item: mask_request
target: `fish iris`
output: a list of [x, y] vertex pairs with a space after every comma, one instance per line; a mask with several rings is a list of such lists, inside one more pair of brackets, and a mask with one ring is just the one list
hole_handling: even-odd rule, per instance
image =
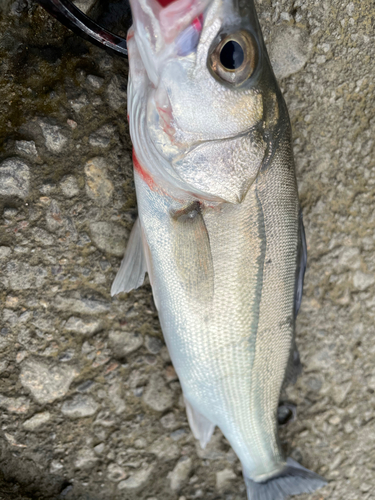
[[244, 60], [244, 52], [240, 44], [235, 41], [229, 40], [223, 47], [220, 53], [220, 61], [223, 67], [229, 70], [235, 70], [239, 68], [242, 64]]

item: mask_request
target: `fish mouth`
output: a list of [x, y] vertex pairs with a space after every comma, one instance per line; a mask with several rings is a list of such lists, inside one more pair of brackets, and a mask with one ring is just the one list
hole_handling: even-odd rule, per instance
[[133, 16], [133, 20], [135, 24], [141, 23], [146, 31], [153, 37], [156, 35], [161, 36], [166, 44], [172, 43], [181, 32], [193, 23], [194, 20], [200, 16], [211, 2], [213, 0], [130, 0]]

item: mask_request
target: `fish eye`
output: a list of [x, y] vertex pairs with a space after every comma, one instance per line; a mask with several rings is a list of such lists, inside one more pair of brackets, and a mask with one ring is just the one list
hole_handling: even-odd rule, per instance
[[253, 35], [244, 30], [231, 34], [222, 36], [221, 40], [210, 52], [208, 63], [209, 68], [214, 76], [222, 80], [235, 86], [241, 84], [253, 75], [258, 63], [258, 45]]
[[227, 70], [232, 71], [240, 68], [243, 62], [244, 58], [244, 52], [240, 44], [232, 40], [228, 40], [223, 46], [220, 52], [220, 62], [223, 67]]

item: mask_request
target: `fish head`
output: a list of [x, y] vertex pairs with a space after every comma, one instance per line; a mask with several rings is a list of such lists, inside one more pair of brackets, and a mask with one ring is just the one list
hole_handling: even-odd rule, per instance
[[143, 87], [143, 99], [147, 100], [146, 123], [150, 139], [158, 152], [171, 166], [175, 175], [188, 186], [210, 199], [235, 203], [241, 202], [263, 165], [272, 154], [275, 143], [276, 131], [288, 115], [269, 61], [254, 5], [253, 0], [176, 0], [171, 3], [166, 0], [131, 0], [134, 24], [129, 48], [131, 77], [135, 73], [142, 75], [135, 84]]

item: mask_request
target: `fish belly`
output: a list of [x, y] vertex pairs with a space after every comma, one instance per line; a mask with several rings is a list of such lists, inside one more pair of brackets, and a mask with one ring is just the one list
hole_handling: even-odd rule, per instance
[[[278, 441], [276, 413], [281, 389], [293, 344], [294, 330], [294, 296], [298, 247], [298, 218], [299, 206], [294, 172], [288, 148], [275, 154], [271, 164], [259, 174], [242, 203], [203, 207], [201, 226], [186, 232], [187, 241], [180, 235], [176, 246], [176, 225], [170, 216], [176, 209], [189, 203], [189, 198], [177, 201], [164, 192], [149, 186], [135, 173], [140, 218], [150, 252], [152, 264], [151, 275], [153, 290], [159, 309], [159, 315], [165, 339], [185, 396], [193, 408], [221, 429], [241, 461], [246, 475], [257, 481], [266, 479], [281, 470], [285, 464]], [[213, 274], [213, 290], [196, 276], [211, 266]], [[199, 233], [206, 232], [210, 246], [199, 255], [189, 239], [196, 238], [196, 246], [205, 244]], [[187, 262], [191, 251], [191, 273], [188, 264], [184, 267], [180, 261]]]

